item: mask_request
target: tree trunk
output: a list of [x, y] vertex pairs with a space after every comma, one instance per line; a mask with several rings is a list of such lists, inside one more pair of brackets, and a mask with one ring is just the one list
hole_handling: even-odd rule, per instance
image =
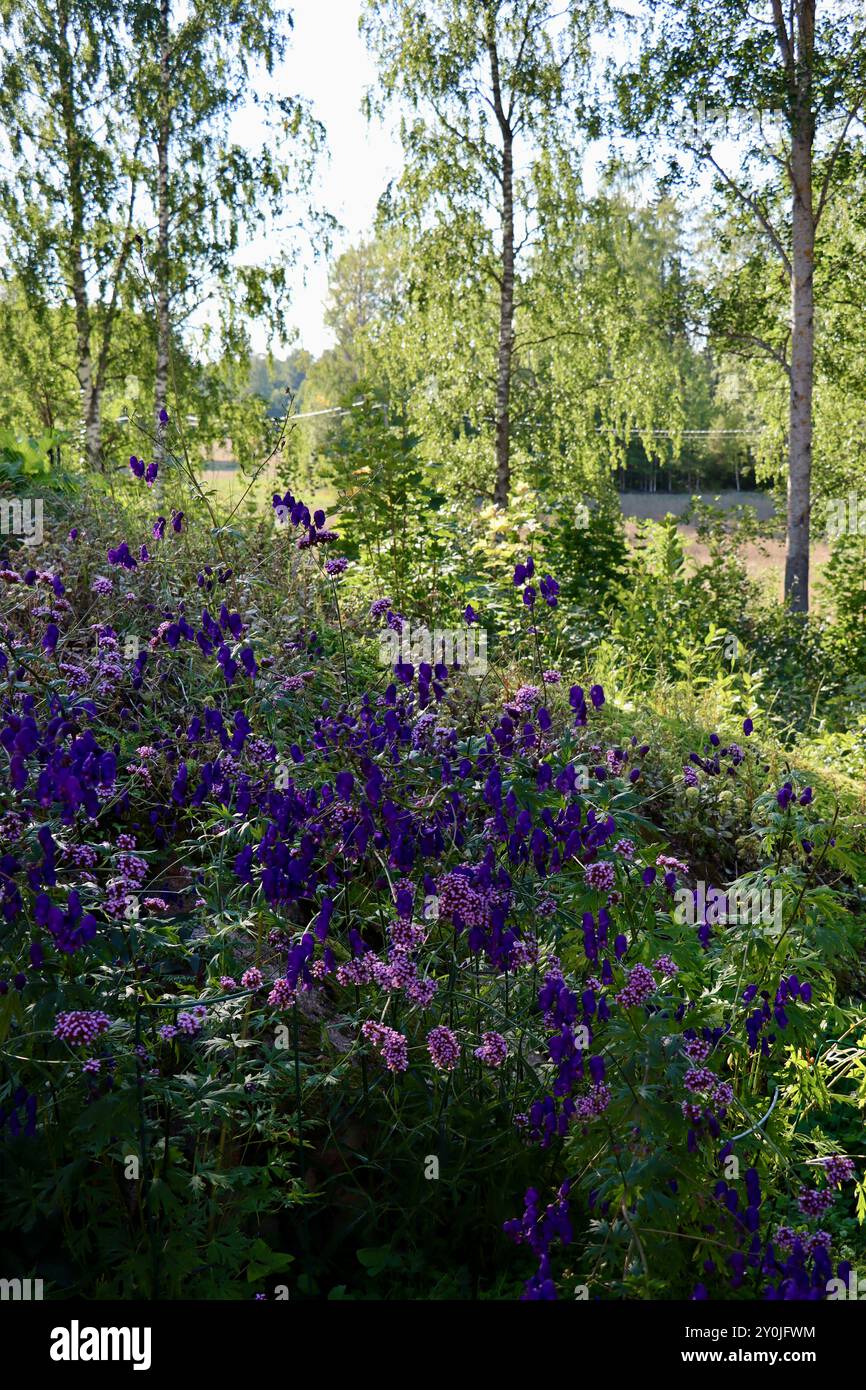
[[65, 173], [68, 180], [70, 213], [68, 260], [76, 328], [76, 371], [80, 392], [85, 464], [89, 470], [101, 467], [101, 393], [97, 388], [94, 376], [91, 333], [92, 325], [84, 260], [85, 214], [81, 140], [76, 118], [73, 61], [68, 35], [69, 19], [63, 6], [58, 8], [57, 70], [59, 79], [61, 115], [64, 133]]
[[787, 544], [784, 587], [785, 595], [793, 610], [806, 613], [809, 606], [810, 518], [813, 421], [812, 403], [814, 370], [814, 272], [815, 218], [813, 205], [812, 170], [815, 125], [811, 89], [814, 37], [815, 0], [800, 0], [797, 17], [795, 95], [791, 137], [792, 224], [791, 261], [791, 352], [789, 410], [789, 465], [787, 499]]
[[490, 61], [494, 106], [502, 138], [501, 270], [500, 277], [498, 353], [497, 361], [495, 419], [495, 472], [494, 503], [499, 506], [507, 506], [510, 490], [510, 403], [514, 333], [514, 297], [515, 275], [514, 266], [513, 133], [502, 102], [498, 54], [492, 26], [487, 41]]
[[163, 480], [162, 471], [165, 455], [163, 443], [164, 427], [161, 421], [162, 412], [167, 410], [169, 373], [170, 331], [169, 300], [169, 208], [168, 169], [170, 129], [169, 100], [169, 0], [160, 0], [160, 29], [161, 45], [160, 68], [160, 108], [157, 141], [157, 183], [158, 221], [156, 267], [157, 289], [156, 324], [157, 332], [154, 409], [155, 413], [155, 459], [161, 467], [157, 482], [158, 495], [162, 495]]

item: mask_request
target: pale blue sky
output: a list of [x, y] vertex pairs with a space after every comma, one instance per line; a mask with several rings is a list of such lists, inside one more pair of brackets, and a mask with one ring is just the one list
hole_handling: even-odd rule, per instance
[[[322, 160], [316, 184], [316, 202], [339, 219], [346, 229], [335, 245], [337, 250], [358, 240], [371, 226], [377, 201], [389, 180], [401, 171], [400, 143], [392, 131], [377, 122], [369, 126], [359, 110], [364, 92], [375, 80], [375, 67], [357, 30], [362, 0], [292, 0], [294, 32], [291, 48], [278, 82], [286, 91], [308, 98], [326, 129], [329, 157]], [[329, 342], [321, 317], [327, 286], [327, 267], [322, 257], [316, 261], [310, 253], [294, 277], [291, 318], [298, 330], [300, 343], [314, 353], [320, 352]], [[254, 334], [254, 346], [265, 347], [262, 333]], [[248, 122], [241, 118], [237, 124], [240, 137]]]

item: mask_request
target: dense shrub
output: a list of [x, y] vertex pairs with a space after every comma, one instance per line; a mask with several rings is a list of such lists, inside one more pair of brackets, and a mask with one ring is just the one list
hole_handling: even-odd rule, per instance
[[[853, 989], [862, 931], [862, 840], [858, 820], [781, 756], [758, 714], [707, 727], [679, 766], [648, 731], [640, 709], [614, 708], [599, 681], [576, 682], [592, 655], [570, 642], [561, 586], [524, 553], [511, 574], [518, 539], [493, 541], [508, 566], [497, 599], [462, 618], [500, 629], [486, 675], [425, 661], [379, 666], [380, 634], [405, 622], [391, 593], [366, 594], [326, 520], [286, 493], [269, 518], [223, 527], [196, 489], [157, 519], [145, 505], [80, 499], [68, 538], [32, 565], [23, 549], [2, 573], [3, 809], [0, 1089], [5, 1266], [93, 1296], [241, 1297], [291, 1289], [292, 1297], [825, 1297], [830, 1278], [860, 1260], [866, 1189], [854, 1160], [866, 1090], [860, 1002], [840, 996], [840, 980]], [[615, 640], [638, 644], [643, 604], [659, 609], [662, 590], [639, 594]], [[667, 531], [661, 572], [667, 585], [684, 582]], [[146, 471], [136, 463], [129, 486], [146, 492]]]

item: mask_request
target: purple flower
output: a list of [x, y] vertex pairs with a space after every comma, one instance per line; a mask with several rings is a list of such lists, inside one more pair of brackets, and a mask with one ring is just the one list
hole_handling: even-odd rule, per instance
[[387, 1069], [393, 1072], [402, 1072], [408, 1070], [408, 1042], [404, 1035], [387, 1026], [369, 1020], [362, 1025], [362, 1034], [366, 1041], [370, 1042], [382, 1057]]
[[629, 973], [626, 983], [622, 990], [615, 996], [617, 1001], [622, 1007], [629, 1008], [641, 1005], [655, 992], [656, 983], [649, 969], [643, 965], [637, 963]]
[[615, 872], [613, 864], [608, 861], [599, 861], [588, 865], [585, 869], [585, 880], [588, 886], [596, 891], [608, 892], [612, 890], [615, 884]]
[[474, 1055], [486, 1065], [492, 1068], [497, 1068], [505, 1062], [508, 1052], [506, 1040], [502, 1035], [496, 1032], [483, 1032], [481, 1046], [474, 1050]]
[[824, 1167], [828, 1182], [835, 1186], [854, 1179], [856, 1171], [854, 1163], [850, 1158], [843, 1156], [832, 1156], [822, 1159], [821, 1163]]
[[76, 1010], [57, 1014], [55, 1021], [54, 1036], [72, 1046], [89, 1046], [111, 1026], [111, 1020], [105, 1013], [98, 1011], [82, 1011]]
[[427, 1036], [427, 1048], [434, 1066], [438, 1071], [452, 1071], [457, 1066], [460, 1056], [460, 1046], [456, 1034], [450, 1029], [444, 1025], [433, 1028]]

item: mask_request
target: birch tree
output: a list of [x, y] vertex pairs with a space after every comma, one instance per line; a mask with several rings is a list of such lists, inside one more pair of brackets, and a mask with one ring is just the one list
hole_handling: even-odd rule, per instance
[[[815, 291], [816, 234], [857, 159], [866, 90], [866, 23], [861, 0], [648, 0], [638, 59], [621, 67], [616, 78], [624, 127], [632, 134], [662, 131], [673, 137], [672, 176], [682, 176], [689, 160], [711, 170], [717, 190], [734, 198], [745, 209], [785, 278], [789, 299], [788, 329], [781, 342], [766, 341], [746, 323], [730, 337], [743, 347], [768, 353], [786, 377], [788, 387], [786, 596], [794, 610], [808, 611], [816, 314]], [[775, 206], [782, 199], [785, 213], [777, 216]]]
[[379, 62], [380, 102], [396, 98], [406, 108], [400, 125], [407, 166], [398, 191], [399, 209], [422, 224], [435, 225], [440, 248], [448, 235], [454, 265], [475, 262], [495, 289], [497, 312], [489, 349], [493, 446], [493, 501], [506, 505], [511, 485], [512, 403], [516, 316], [520, 307], [520, 256], [532, 242], [535, 205], [532, 167], [546, 139], [569, 139], [570, 116], [577, 99], [575, 79], [587, 62], [589, 29], [596, 9], [590, 5], [553, 5], [547, 0], [434, 0], [421, 8], [411, 0], [367, 0], [361, 27]]
[[125, 116], [111, 95], [123, 85], [125, 65], [118, 7], [109, 0], [1, 0], [0, 25], [4, 41], [0, 64], [0, 122], [3, 153], [0, 180], [0, 214], [6, 235], [4, 250], [7, 278], [19, 285], [32, 309], [43, 314], [63, 304], [72, 304], [75, 322], [75, 374], [79, 391], [84, 458], [91, 469], [101, 466], [103, 396], [112, 370], [116, 327], [127, 296], [127, 276], [136, 230], [135, 220], [140, 179], [136, 147], [126, 139]]

